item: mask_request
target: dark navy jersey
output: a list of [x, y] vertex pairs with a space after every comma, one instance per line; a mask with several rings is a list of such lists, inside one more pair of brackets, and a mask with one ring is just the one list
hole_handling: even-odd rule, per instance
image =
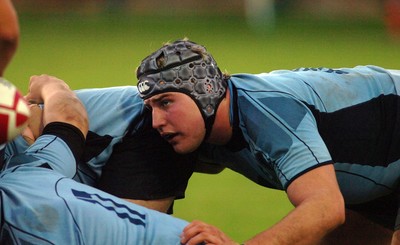
[[242, 147], [234, 150], [224, 147], [204, 145], [202, 151], [202, 158], [206, 161], [212, 161], [221, 163], [244, 175], [262, 185], [278, 189], [286, 189], [291, 182], [299, 176], [321, 165], [334, 163], [340, 187], [347, 203], [363, 203], [388, 194], [398, 187], [400, 176], [400, 98], [398, 89], [400, 85], [400, 72], [386, 70], [373, 66], [360, 66], [353, 68], [332, 69], [324, 68], [302, 68], [290, 71], [282, 70], [255, 75], [247, 74], [233, 75], [228, 82], [230, 91], [233, 97], [231, 104], [231, 121], [241, 136], [233, 139], [242, 142]]

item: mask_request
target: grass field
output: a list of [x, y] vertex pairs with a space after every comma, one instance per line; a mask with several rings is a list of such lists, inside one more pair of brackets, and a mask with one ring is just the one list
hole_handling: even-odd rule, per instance
[[[250, 72], [265, 72], [277, 69], [291, 69], [299, 67], [349, 67], [361, 64], [373, 64], [389, 68], [400, 69], [400, 43], [392, 41], [386, 34], [384, 27], [380, 21], [349, 21], [335, 22], [305, 19], [279, 20], [275, 31], [261, 34], [257, 34], [249, 30], [243, 18], [231, 16], [223, 17], [206, 17], [180, 18], [145, 16], [82, 16], [76, 15], [54, 16], [20, 15], [22, 37], [18, 52], [4, 76], [16, 84], [26, 92], [28, 78], [34, 74], [51, 74], [68, 81], [72, 89], [137, 84], [134, 73], [141, 60], [164, 42], [186, 37], [203, 44], [210, 50], [222, 69], [231, 73]], [[237, 174], [227, 170], [216, 176], [195, 174], [189, 184], [186, 199], [176, 202], [174, 215], [190, 220], [201, 219], [218, 226], [237, 241], [241, 241], [270, 226], [282, 217], [292, 208], [283, 192], [268, 190], [254, 184]]]

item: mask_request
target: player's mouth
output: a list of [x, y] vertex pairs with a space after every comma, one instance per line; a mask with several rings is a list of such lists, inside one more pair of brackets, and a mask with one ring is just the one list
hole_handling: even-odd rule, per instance
[[161, 135], [162, 137], [163, 138], [168, 142], [171, 144], [173, 140], [178, 134], [179, 133], [165, 133]]

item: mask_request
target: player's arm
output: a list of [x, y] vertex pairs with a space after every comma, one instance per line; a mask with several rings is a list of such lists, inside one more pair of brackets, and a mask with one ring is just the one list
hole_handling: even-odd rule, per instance
[[38, 104], [42, 103], [46, 105], [42, 118], [44, 126], [52, 122], [60, 122], [69, 124], [76, 127], [86, 136], [88, 129], [88, 119], [86, 111], [83, 105], [74, 93], [65, 82], [55, 77], [44, 75], [39, 76], [32, 76], [29, 85], [29, 91], [26, 97], [27, 100]]
[[[326, 165], [317, 168], [306, 173], [299, 177], [291, 183], [287, 190], [288, 197], [295, 206], [295, 209], [279, 222], [272, 227], [257, 235], [244, 243], [247, 245], [256, 244], [317, 244], [325, 235], [344, 222], [345, 216], [345, 211], [343, 198], [340, 192], [335, 175], [333, 165]], [[184, 230], [181, 242], [189, 245], [198, 243], [202, 241], [206, 241], [213, 244], [237, 244], [215, 227], [197, 221], [188, 225]]]
[[317, 244], [328, 233], [344, 222], [345, 218], [345, 210], [344, 201], [337, 182], [333, 164], [323, 166], [319, 167], [304, 174], [293, 181], [287, 189], [287, 193], [290, 200], [294, 205], [295, 209], [279, 222], [270, 229], [258, 235], [250, 240], [248, 244], [252, 244], [253, 241], [268, 241], [271, 239], [280, 244]]
[[26, 97], [30, 101], [34, 103], [41, 103], [45, 104], [42, 112], [38, 109], [38, 124], [42, 121], [44, 129], [40, 129], [35, 133], [41, 136], [33, 136], [33, 132], [31, 138], [34, 142], [23, 154], [29, 155], [47, 162], [52, 169], [68, 177], [73, 177], [76, 172], [76, 167], [75, 163], [82, 155], [85, 143], [85, 139], [88, 129], [88, 121], [86, 111], [82, 103], [77, 98], [74, 91], [70, 90], [67, 84], [58, 78], [46, 75], [32, 76], [29, 85], [29, 92]]
[[17, 48], [19, 39], [19, 27], [17, 14], [12, 4], [11, 0], [0, 0], [0, 53], [1, 57], [0, 62], [0, 76], [4, 76], [4, 70], [11, 60]]

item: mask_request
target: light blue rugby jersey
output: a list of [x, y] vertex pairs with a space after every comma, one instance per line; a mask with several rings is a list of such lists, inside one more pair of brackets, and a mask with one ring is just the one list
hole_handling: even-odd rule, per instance
[[[97, 155], [87, 159], [87, 164], [91, 169], [85, 169], [86, 164], [80, 165], [80, 176], [77, 180], [93, 186], [95, 180], [93, 179], [101, 175], [101, 170], [111, 155], [113, 146], [117, 143], [121, 141], [131, 124], [136, 128], [140, 127], [141, 123], [141, 115], [143, 108], [143, 102], [138, 95], [137, 87], [133, 86], [120, 86], [116, 87], [89, 89], [76, 90], [77, 95], [84, 105], [88, 112], [89, 122], [89, 129], [91, 132], [88, 136], [87, 141], [91, 145], [91, 149], [95, 149]], [[21, 136], [7, 145], [5, 152], [5, 159], [16, 153], [22, 153], [28, 146]], [[101, 143], [90, 141], [94, 138]], [[92, 145], [98, 145], [97, 149]], [[92, 170], [95, 176], [92, 176]], [[95, 137], [89, 137], [95, 135]]]
[[101, 136], [107, 135], [112, 137], [111, 143], [106, 146], [98, 156], [91, 158], [87, 163], [91, 168], [93, 170], [100, 176], [102, 168], [112, 153], [112, 148], [116, 143], [120, 142], [127, 131], [130, 125], [136, 123], [133, 127], [140, 127], [140, 116], [143, 110], [143, 102], [138, 95], [137, 87], [133, 86], [119, 86], [121, 87], [116, 87], [93, 89], [84, 89], [76, 91], [78, 97], [83, 103], [88, 111], [89, 125], [89, 130], [94, 133]]
[[[247, 147], [233, 153], [225, 147], [205, 145], [202, 151], [202, 160], [221, 163], [262, 185], [278, 189], [286, 189], [295, 178], [316, 167], [334, 162], [340, 187], [347, 203], [362, 203], [392, 192], [398, 185], [400, 174], [400, 98], [395, 86], [400, 83], [400, 73], [394, 75], [381, 68], [374, 66], [359, 66], [354, 68], [331, 69], [325, 68], [303, 68], [292, 71], [282, 70], [255, 75], [247, 74], [238, 74], [231, 77], [228, 84], [231, 94], [237, 93], [237, 97], [231, 101], [231, 122], [238, 124], [247, 143]], [[238, 114], [232, 113], [237, 102]]]
[[59, 137], [48, 135], [43, 135], [22, 155], [12, 157], [7, 160], [5, 170], [0, 173], [1, 220], [0, 244], [147, 244], [151, 245], [166, 244], [180, 245], [180, 235], [187, 222], [162, 213], [139, 206], [89, 186], [78, 183], [70, 178], [75, 174], [75, 158], [65, 142]]

